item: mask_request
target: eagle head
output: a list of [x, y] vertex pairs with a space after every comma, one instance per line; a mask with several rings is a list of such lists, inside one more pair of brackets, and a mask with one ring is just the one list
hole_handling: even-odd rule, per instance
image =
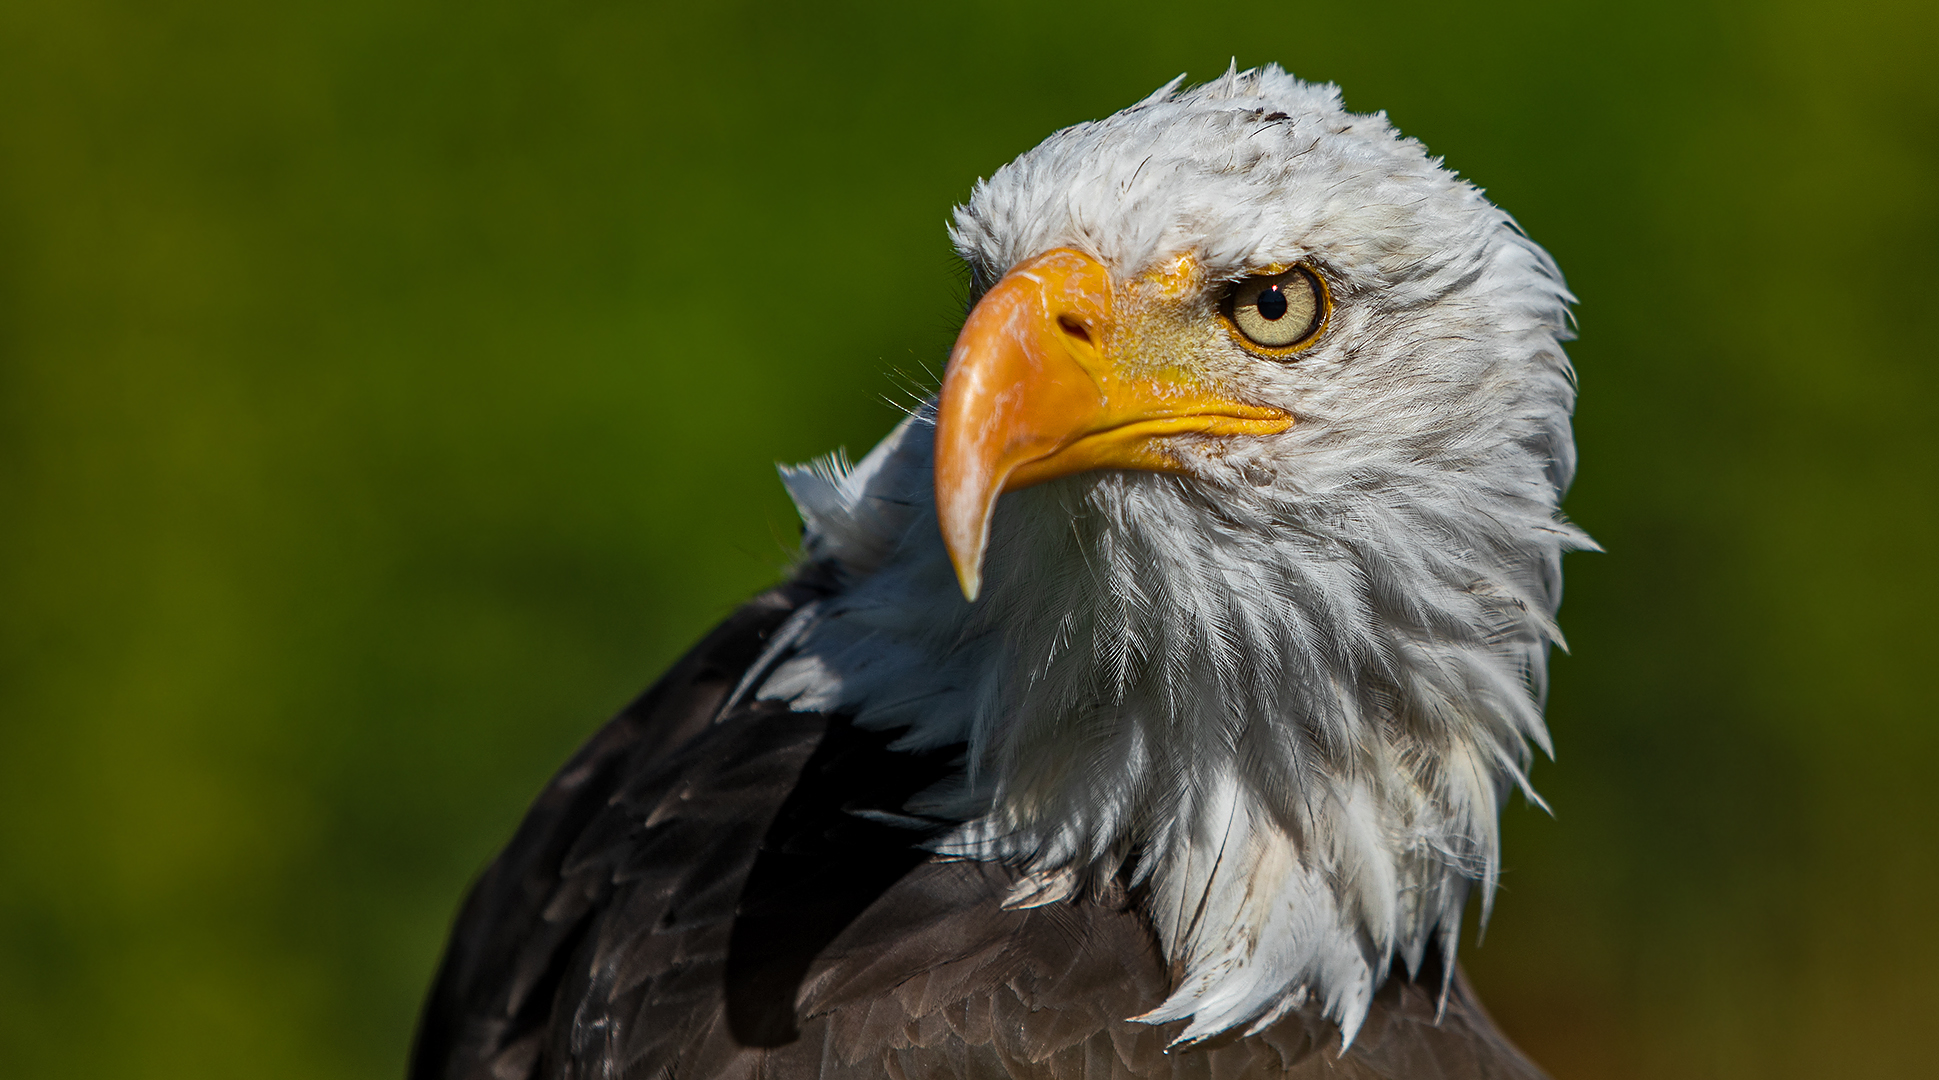
[[1323, 1010], [1350, 1040], [1395, 959], [1414, 970], [1432, 948], [1451, 961], [1467, 891], [1479, 883], [1485, 909], [1498, 873], [1498, 809], [1547, 737], [1540, 712], [1565, 552], [1592, 544], [1557, 511], [1574, 468], [1568, 293], [1552, 260], [1502, 211], [1379, 116], [1347, 113], [1337, 92], [1265, 66], [1182, 92], [1177, 81], [1112, 117], [1062, 130], [977, 185], [951, 228], [974, 295], [939, 392], [853, 469], [837, 458], [783, 472], [807, 524], [803, 550], [843, 586], [795, 615], [750, 681], [761, 696], [900, 732], [904, 747], [965, 746], [962, 774], [910, 808], [957, 822], [940, 849], [1021, 868], [1016, 904], [1056, 903], [1116, 881], [1142, 902], [1175, 973], [1171, 996], [1143, 1020], [1190, 1019], [1184, 1039], [1260, 1028], [1303, 1006]]

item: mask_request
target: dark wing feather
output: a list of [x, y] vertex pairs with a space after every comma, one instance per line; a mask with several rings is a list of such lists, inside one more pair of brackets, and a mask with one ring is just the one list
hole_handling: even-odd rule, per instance
[[822, 591], [799, 582], [747, 604], [586, 745], [539, 797], [515, 837], [467, 899], [424, 1014], [410, 1072], [416, 1080], [895, 1078], [899, 1080], [1322, 1077], [1536, 1080], [1542, 1075], [1495, 1028], [1457, 972], [1444, 1016], [1436, 1023], [1438, 973], [1388, 981], [1350, 1052], [1339, 1057], [1337, 1030], [1312, 1015], [1294, 1015], [1262, 1033], [1165, 1052], [1183, 1024], [1154, 1027], [1127, 1021], [1164, 1000], [1167, 969], [1134, 895], [1119, 893], [1013, 912], [1000, 906], [1016, 876], [1004, 866], [931, 858], [918, 846], [935, 831], [898, 814], [908, 799], [954, 769], [953, 755], [892, 752], [888, 735], [858, 730], [840, 716], [794, 713], [764, 702], [720, 708], [787, 614]]

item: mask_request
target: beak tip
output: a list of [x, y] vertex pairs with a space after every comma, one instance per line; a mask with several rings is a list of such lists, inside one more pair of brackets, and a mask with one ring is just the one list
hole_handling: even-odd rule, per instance
[[974, 603], [981, 591], [983, 563], [988, 542], [990, 520], [994, 510], [995, 494], [1002, 481], [982, 478], [981, 482], [967, 482], [957, 479], [961, 471], [939, 462], [938, 475], [938, 524], [948, 556], [965, 599]]
[[980, 556], [974, 560], [953, 559], [959, 585], [966, 601], [973, 603], [978, 599], [981, 587]]

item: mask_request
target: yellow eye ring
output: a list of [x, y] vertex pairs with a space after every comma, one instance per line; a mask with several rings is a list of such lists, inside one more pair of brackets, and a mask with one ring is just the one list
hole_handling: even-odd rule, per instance
[[1290, 356], [1311, 344], [1324, 329], [1331, 309], [1330, 295], [1320, 276], [1301, 264], [1282, 270], [1269, 270], [1240, 280], [1229, 289], [1220, 308], [1229, 329], [1247, 349], [1273, 356]]

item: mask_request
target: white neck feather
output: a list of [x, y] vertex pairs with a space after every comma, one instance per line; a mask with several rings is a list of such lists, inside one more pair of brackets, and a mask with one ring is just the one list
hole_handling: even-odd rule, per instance
[[1527, 742], [1548, 747], [1539, 707], [1563, 550], [1588, 541], [1552, 516], [1552, 501], [1503, 499], [1483, 510], [1439, 491], [1211, 489], [1195, 480], [1149, 473], [1094, 472], [1004, 496], [995, 521], [983, 599], [964, 602], [935, 526], [927, 414], [910, 418], [851, 472], [832, 459], [783, 473], [807, 523], [806, 555], [833, 563], [846, 588], [796, 615], [759, 695], [804, 709], [851, 712], [864, 727], [905, 730], [906, 747], [969, 745], [961, 783], [913, 808], [965, 821], [943, 847], [964, 856], [1007, 860], [1032, 872], [1013, 903], [1054, 902], [1123, 871], [1147, 889], [1149, 914], [1180, 980], [1150, 1022], [1191, 1017], [1184, 1039], [1265, 1025], [1311, 1000], [1339, 1022], [1349, 1042], [1395, 956], [1414, 969], [1432, 947], [1452, 962], [1464, 899], [1474, 882], [1490, 897], [1497, 877], [1497, 811], [1510, 786], [1526, 787]]

